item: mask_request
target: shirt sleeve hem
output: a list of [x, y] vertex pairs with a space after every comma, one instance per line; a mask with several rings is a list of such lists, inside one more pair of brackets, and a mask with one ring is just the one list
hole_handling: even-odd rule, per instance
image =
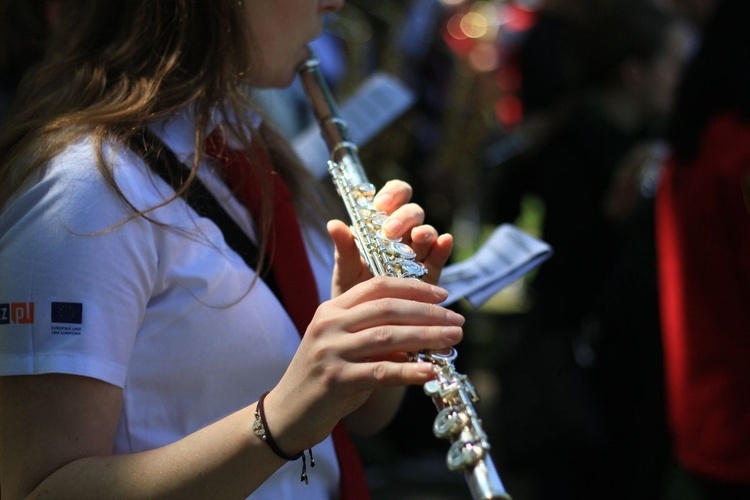
[[0, 376], [53, 374], [54, 373], [83, 376], [97, 379], [122, 388], [125, 384], [127, 370], [122, 366], [108, 363], [104, 363], [99, 360], [79, 355], [69, 355], [59, 354], [30, 357], [5, 354], [0, 354]]

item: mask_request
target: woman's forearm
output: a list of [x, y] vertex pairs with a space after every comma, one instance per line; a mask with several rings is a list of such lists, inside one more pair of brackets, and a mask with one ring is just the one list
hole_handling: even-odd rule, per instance
[[45, 479], [31, 492], [30, 497], [44, 496], [55, 498], [95, 499], [108, 498], [173, 498], [185, 499], [226, 498], [244, 498], [260, 485], [285, 462], [271, 451], [267, 444], [253, 434], [254, 405], [235, 413], [170, 445], [141, 453], [104, 457], [89, 457], [76, 460], [60, 468]]

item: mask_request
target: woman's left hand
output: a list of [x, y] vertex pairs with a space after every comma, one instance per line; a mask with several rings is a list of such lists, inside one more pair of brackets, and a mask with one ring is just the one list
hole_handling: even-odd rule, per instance
[[[450, 255], [453, 245], [453, 240], [450, 234], [439, 235], [435, 228], [424, 223], [425, 214], [420, 205], [409, 203], [412, 193], [412, 187], [404, 181], [393, 180], [386, 183], [373, 200], [377, 209], [389, 215], [383, 226], [386, 237], [393, 239], [400, 238], [416, 252], [416, 261], [421, 263], [429, 270], [422, 280], [431, 284], [437, 284], [440, 274]], [[335, 245], [335, 267], [332, 285], [332, 296], [336, 296], [372, 276], [361, 257], [353, 236], [347, 224], [337, 219], [328, 223], [328, 230]]]

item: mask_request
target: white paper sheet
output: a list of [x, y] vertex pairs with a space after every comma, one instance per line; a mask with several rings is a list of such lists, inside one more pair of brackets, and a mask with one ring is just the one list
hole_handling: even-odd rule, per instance
[[[353, 143], [361, 146], [367, 143], [382, 130], [409, 109], [414, 103], [413, 93], [400, 81], [387, 73], [379, 72], [369, 77], [353, 95], [339, 106], [340, 118], [347, 122], [349, 135]], [[329, 153], [326, 145], [320, 134], [319, 126], [315, 123], [296, 136], [292, 142], [293, 148], [311, 171], [320, 178], [328, 175], [327, 164]]]
[[547, 243], [532, 236], [511, 224], [501, 224], [474, 255], [466, 260], [446, 267], [441, 274], [439, 285], [447, 289], [451, 295], [442, 305], [449, 305], [465, 297], [473, 307], [478, 308], [503, 288], [513, 283], [538, 266], [552, 255], [552, 249]]

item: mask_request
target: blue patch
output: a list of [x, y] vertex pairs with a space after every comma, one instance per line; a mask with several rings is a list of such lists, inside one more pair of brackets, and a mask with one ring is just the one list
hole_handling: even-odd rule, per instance
[[83, 320], [83, 307], [81, 303], [52, 302], [51, 305], [51, 322], [61, 324], [82, 324]]

